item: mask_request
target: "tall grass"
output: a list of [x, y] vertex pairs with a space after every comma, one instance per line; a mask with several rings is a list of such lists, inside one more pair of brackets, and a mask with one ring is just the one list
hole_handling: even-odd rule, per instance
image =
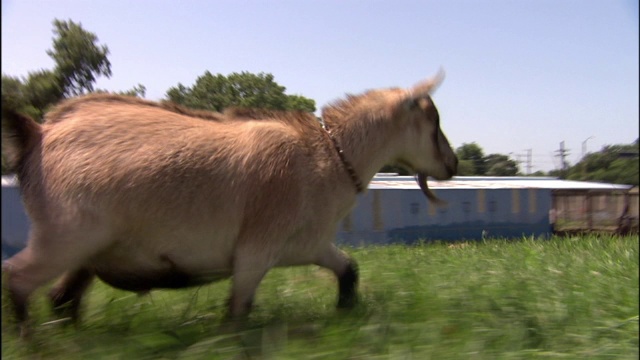
[[483, 242], [405, 246], [400, 245], [347, 249], [360, 264], [360, 304], [352, 311], [338, 311], [334, 308], [337, 294], [336, 280], [328, 271], [313, 266], [271, 270], [256, 294], [256, 307], [246, 322], [223, 321], [229, 281], [178, 291], [155, 291], [144, 297], [113, 289], [97, 281], [90, 289], [83, 314], [84, 318], [78, 328], [50, 322], [54, 319], [42, 291], [37, 294], [31, 307], [35, 331], [33, 339], [24, 343], [15, 336], [8, 315], [6, 296], [2, 298], [2, 358], [83, 359], [250, 359], [506, 359], [543, 358], [638, 359], [638, 324], [639, 302], [638, 237], [592, 236], [545, 239], [489, 240]]

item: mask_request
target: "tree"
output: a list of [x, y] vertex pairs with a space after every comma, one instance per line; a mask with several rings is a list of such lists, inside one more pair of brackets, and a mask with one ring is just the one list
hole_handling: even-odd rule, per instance
[[20, 109], [25, 107], [28, 103], [25, 96], [24, 91], [24, 84], [19, 78], [2, 74], [1, 90], [2, 98], [2, 105], [12, 109]]
[[[97, 44], [98, 39], [96, 35], [83, 29], [81, 24], [77, 24], [72, 21], [62, 21], [55, 19], [53, 23], [54, 27], [53, 50], [47, 50], [47, 54], [54, 60], [55, 66], [53, 70], [43, 69], [31, 72], [23, 79], [6, 75], [2, 75], [2, 98], [3, 106], [7, 106], [33, 117], [36, 121], [41, 121], [44, 114], [50, 106], [67, 97], [82, 94], [93, 91], [93, 85], [97, 76], [103, 75], [107, 77], [111, 76], [110, 63], [107, 57], [109, 51], [105, 44], [101, 46]], [[139, 94], [143, 87], [133, 88], [134, 93]]]
[[497, 154], [491, 154], [485, 157], [486, 175], [491, 176], [513, 176], [517, 175], [519, 171], [517, 162], [511, 159], [507, 155]]
[[459, 160], [458, 164], [457, 173], [458, 176], [471, 176], [476, 175], [474, 165], [472, 161], [470, 160]]
[[513, 176], [518, 175], [519, 171], [518, 163], [507, 155], [499, 154], [490, 154], [485, 156], [482, 148], [476, 142], [464, 143], [456, 149], [456, 154], [459, 160], [457, 172], [458, 176]]
[[135, 96], [139, 97], [144, 98], [146, 94], [146, 88], [143, 84], [138, 84], [131, 89], [124, 91], [118, 92], [118, 94], [130, 96]]
[[311, 99], [298, 95], [287, 95], [287, 103], [285, 108], [289, 110], [293, 110], [307, 112], [314, 112], [316, 108], [315, 107], [315, 101]]
[[482, 148], [474, 142], [470, 143], [465, 143], [461, 146], [456, 149], [456, 154], [459, 160], [468, 160], [472, 162], [473, 168], [473, 175], [485, 175], [486, 171], [486, 160]]
[[285, 95], [286, 88], [275, 82], [273, 75], [264, 73], [254, 74], [247, 72], [235, 73], [225, 76], [220, 74], [214, 75], [206, 70], [203, 75], [197, 78], [195, 84], [191, 87], [187, 87], [180, 83], [175, 87], [171, 87], [166, 93], [166, 99], [188, 107], [220, 112], [229, 107], [264, 108], [274, 110], [299, 110], [311, 112], [315, 111], [315, 101], [298, 95]]
[[96, 77], [102, 75], [108, 78], [111, 76], [111, 64], [107, 57], [109, 51], [106, 45], [97, 45], [98, 39], [96, 35], [83, 29], [80, 23], [76, 24], [72, 21], [61, 21], [57, 19], [53, 21], [54, 29], [53, 50], [47, 50], [47, 54], [53, 59], [56, 65], [54, 71], [59, 80], [62, 91], [65, 96], [74, 96], [92, 92]]
[[638, 138], [633, 144], [621, 144], [604, 146], [601, 151], [594, 153], [587, 154], [581, 161], [568, 169], [567, 174], [567, 178], [572, 180], [593, 181], [601, 181], [611, 183], [637, 185], [639, 184], [639, 174], [638, 153], [640, 149]]
[[189, 104], [189, 100], [191, 96], [190, 94], [190, 90], [182, 84], [178, 82], [178, 85], [169, 89], [165, 95], [166, 99], [182, 105], [192, 107], [196, 107]]
[[[116, 92], [116, 94], [128, 96], [134, 96], [142, 98], [144, 98], [146, 94], [146, 88], [143, 84], [138, 84], [131, 89], [129, 89], [129, 90]], [[95, 92], [98, 93], [108, 93], [109, 91], [102, 89], [96, 89]]]
[[[2, 74], [2, 106], [28, 115], [37, 121], [41, 121], [44, 114], [50, 106], [67, 97], [94, 91], [94, 84], [97, 76], [111, 77], [110, 63], [107, 57], [109, 52], [106, 45], [97, 45], [98, 39], [96, 35], [83, 29], [80, 23], [76, 24], [72, 21], [62, 21], [55, 19], [53, 23], [54, 27], [53, 49], [47, 50], [47, 54], [54, 60], [55, 66], [53, 70], [43, 69], [31, 72], [24, 78]], [[133, 88], [119, 94], [145, 97], [146, 88], [139, 83]], [[2, 174], [7, 173], [3, 154], [2, 159]]]
[[63, 98], [63, 88], [59, 77], [54, 72], [47, 70], [42, 70], [29, 73], [23, 89], [27, 106], [23, 111], [35, 118], [41, 118], [48, 108]]

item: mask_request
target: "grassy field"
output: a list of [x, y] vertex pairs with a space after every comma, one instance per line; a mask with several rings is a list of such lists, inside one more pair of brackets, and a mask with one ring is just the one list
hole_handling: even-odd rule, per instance
[[328, 271], [313, 266], [272, 270], [258, 289], [255, 309], [247, 322], [239, 323], [223, 321], [229, 281], [182, 291], [155, 291], [143, 297], [112, 289], [97, 280], [90, 290], [84, 310], [84, 318], [78, 328], [55, 322], [44, 295], [45, 289], [37, 294], [31, 307], [35, 325], [34, 338], [26, 344], [17, 338], [8, 315], [6, 296], [2, 297], [2, 357], [6, 359], [250, 359], [538, 359], [556, 358], [577, 359], [638, 359], [639, 270], [638, 237], [591, 236], [545, 239], [489, 240], [484, 242], [347, 249], [360, 264], [360, 304], [351, 311], [338, 311], [334, 308], [337, 290], [336, 281]]

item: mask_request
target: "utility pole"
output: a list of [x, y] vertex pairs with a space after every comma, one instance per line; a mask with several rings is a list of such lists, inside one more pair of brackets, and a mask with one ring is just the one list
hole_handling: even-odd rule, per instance
[[532, 149], [526, 149], [527, 153], [527, 175], [529, 175], [531, 174], [532, 164]]
[[565, 146], [565, 142], [564, 141], [560, 142], [560, 149], [555, 151], [558, 153], [557, 157], [560, 157], [561, 163], [561, 178], [565, 178], [566, 176], [567, 164], [565, 160], [565, 158], [569, 155], [569, 151], [563, 146]]

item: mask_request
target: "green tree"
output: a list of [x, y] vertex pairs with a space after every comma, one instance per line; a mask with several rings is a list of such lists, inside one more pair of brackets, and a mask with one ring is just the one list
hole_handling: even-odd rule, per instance
[[[97, 45], [98, 39], [96, 35], [83, 29], [80, 23], [76, 24], [72, 21], [62, 21], [55, 19], [53, 23], [54, 27], [53, 49], [47, 50], [47, 54], [54, 60], [55, 66], [53, 70], [43, 69], [31, 72], [23, 79], [2, 74], [2, 104], [29, 115], [39, 122], [49, 107], [66, 97], [82, 94], [93, 91], [95, 81], [97, 76], [111, 77], [110, 63], [107, 57], [109, 51], [106, 45]], [[143, 88], [137, 87], [132, 90], [137, 93]]]
[[456, 154], [459, 160], [462, 161], [467, 160], [471, 162], [473, 166], [473, 175], [486, 175], [486, 160], [482, 149], [477, 143], [473, 142], [471, 143], [464, 143], [456, 149]]
[[476, 175], [474, 165], [472, 161], [470, 160], [459, 160], [458, 165], [457, 172], [457, 176], [471, 176]]
[[516, 176], [519, 171], [518, 165], [516, 161], [511, 159], [507, 155], [499, 154], [491, 154], [485, 157], [486, 175], [491, 176]]
[[311, 99], [296, 95], [285, 95], [286, 88], [275, 82], [273, 75], [264, 73], [254, 74], [248, 72], [234, 73], [227, 76], [219, 74], [213, 75], [207, 70], [203, 75], [197, 78], [193, 87], [187, 87], [180, 83], [166, 92], [166, 99], [188, 107], [220, 112], [229, 107], [262, 108], [276, 110], [299, 110], [311, 112], [315, 111], [315, 102]]
[[287, 103], [285, 107], [288, 110], [293, 110], [307, 112], [313, 112], [316, 110], [315, 105], [315, 101], [306, 97], [298, 95], [287, 95]]
[[587, 154], [581, 161], [568, 169], [567, 174], [567, 178], [572, 180], [593, 181], [599, 181], [611, 183], [637, 185], [639, 184], [639, 172], [638, 153], [640, 149], [638, 138], [633, 144], [627, 144], [609, 145], [604, 147], [599, 152]]
[[[116, 94], [128, 96], [134, 96], [142, 98], [144, 98], [146, 94], [146, 88], [143, 84], [138, 84], [131, 89], [129, 89], [129, 90], [116, 92]], [[111, 92], [103, 89], [102, 89], [96, 89], [95, 92], [98, 93], [108, 93]]]
[[108, 78], [111, 76], [111, 64], [107, 57], [109, 51], [106, 45], [97, 45], [98, 39], [96, 35], [83, 29], [81, 24], [70, 21], [61, 21], [57, 19], [53, 21], [54, 29], [53, 50], [47, 50], [47, 54], [53, 59], [56, 65], [54, 71], [60, 82], [59, 84], [65, 96], [74, 96], [93, 91], [93, 86], [97, 76], [104, 76]]
[[144, 98], [146, 94], [146, 88], [143, 84], [138, 84], [131, 89], [125, 91], [117, 92], [122, 95], [133, 96]]
[[19, 78], [3, 74], [2, 75], [1, 89], [2, 99], [2, 105], [12, 109], [21, 109], [28, 105], [28, 102], [24, 93], [25, 91], [24, 84]]
[[63, 98], [63, 88], [59, 77], [54, 72], [47, 70], [41, 70], [29, 73], [24, 85], [24, 93], [27, 106], [23, 111], [37, 119], [41, 118], [48, 108]]
[[[81, 24], [70, 21], [62, 21], [55, 19], [53, 23], [54, 27], [53, 49], [47, 50], [47, 54], [54, 60], [55, 66], [53, 70], [43, 69], [31, 72], [23, 78], [2, 74], [2, 106], [12, 109], [30, 116], [37, 121], [41, 121], [48, 108], [66, 97], [94, 91], [94, 84], [97, 76], [111, 77], [111, 66], [107, 56], [109, 52], [106, 45], [97, 45], [98, 39], [96, 35], [83, 29]], [[119, 94], [145, 97], [146, 88], [139, 83], [133, 88]], [[3, 154], [2, 159], [2, 174], [7, 173]]]
[[190, 107], [196, 107], [189, 104], [190, 97], [191, 99], [190, 89], [186, 87], [183, 84], [179, 83], [176, 87], [172, 87], [166, 92], [165, 98], [178, 104]]

